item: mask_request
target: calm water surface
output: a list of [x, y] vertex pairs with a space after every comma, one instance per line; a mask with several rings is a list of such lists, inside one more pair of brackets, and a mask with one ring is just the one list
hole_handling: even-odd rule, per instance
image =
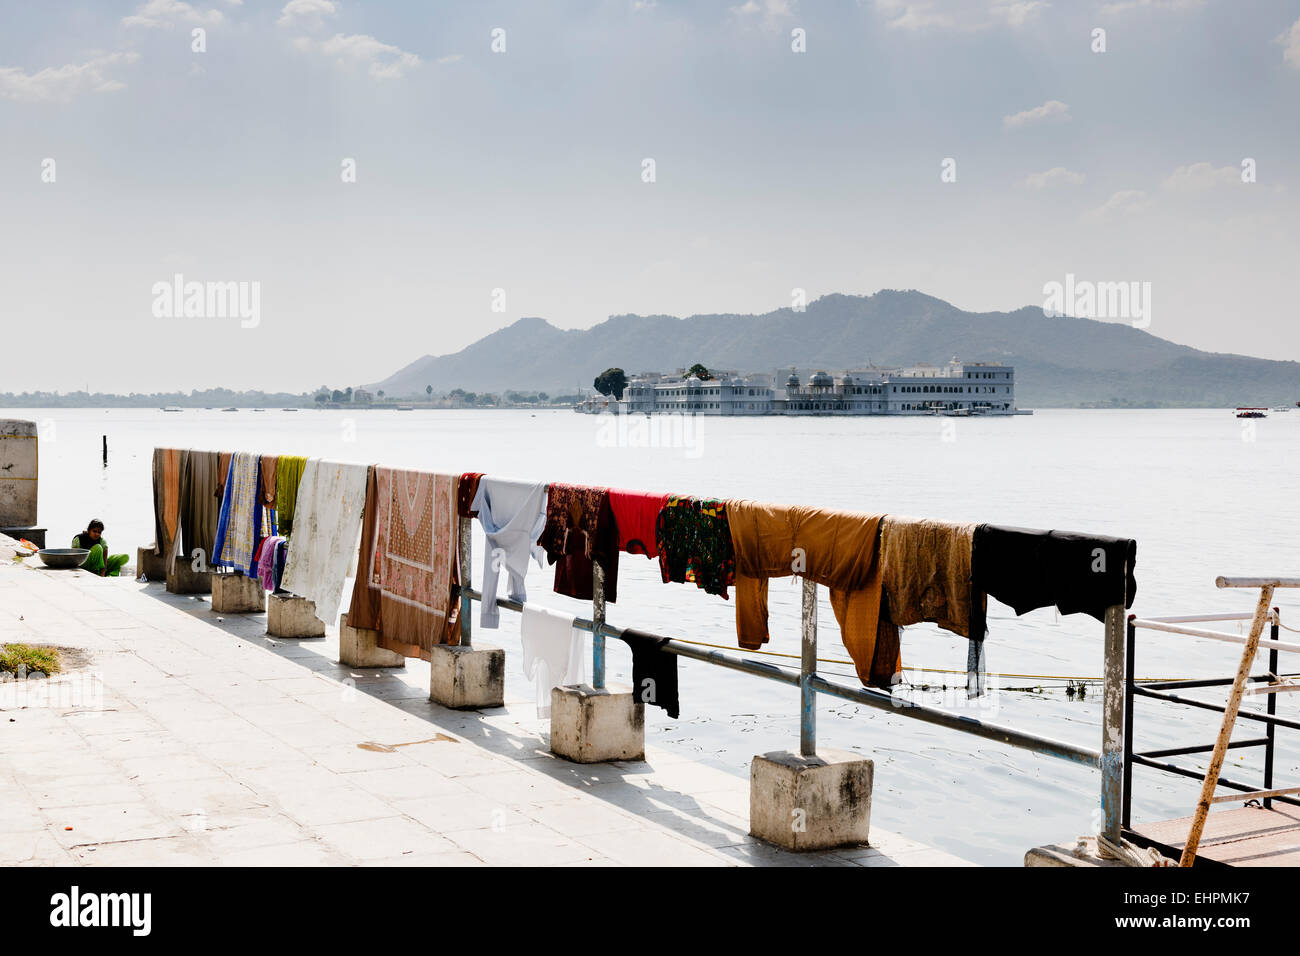
[[[1300, 410], [1244, 425], [1226, 411], [1051, 411], [1009, 419], [629, 419], [621, 424], [565, 411], [183, 411], [18, 409], [0, 413], [40, 423], [40, 521], [60, 547], [93, 516], [104, 519], [115, 552], [153, 541], [150, 471], [152, 447], [171, 446], [300, 454], [405, 467], [564, 481], [1119, 535], [1138, 539], [1138, 614], [1251, 610], [1253, 594], [1215, 590], [1218, 573], [1300, 575], [1293, 508], [1300, 488]], [[877, 762], [873, 821], [980, 863], [1016, 865], [1028, 847], [1097, 831], [1098, 773], [880, 711], [823, 698], [819, 708], [819, 744], [868, 754]], [[1046, 609], [1021, 617], [992, 602], [987, 653], [990, 671], [1019, 675], [991, 680], [1005, 688], [980, 701], [965, 701], [963, 669], [966, 642], [925, 624], [904, 631], [904, 665], [915, 682], [960, 684], [963, 690], [912, 691], [919, 699], [1096, 748], [1100, 745], [1099, 684], [1083, 700], [1066, 698], [1063, 684], [1043, 677], [1099, 677], [1102, 663], [1102, 626], [1084, 614], [1063, 618]], [[682, 719], [648, 708], [647, 739], [746, 777], [752, 754], [798, 746], [798, 691], [695, 662], [681, 662]], [[620, 563], [620, 599], [608, 619], [696, 641], [735, 647], [733, 605], [686, 586], [660, 584], [655, 563], [626, 555]], [[1235, 669], [1235, 646], [1143, 632], [1138, 646], [1138, 676], [1230, 676]], [[1152, 702], [1138, 702], [1137, 745], [1147, 749], [1213, 741], [1218, 715]], [[1194, 807], [1197, 785], [1139, 769], [1135, 776], [1135, 820], [1186, 816]], [[771, 583], [772, 651], [799, 654], [799, 587], [795, 578]], [[532, 567], [529, 597], [589, 617], [589, 605], [552, 593], [549, 572]], [[1276, 777], [1284, 787], [1300, 779], [1300, 750], [1282, 730]], [[847, 662], [822, 588], [820, 656]], [[1232, 752], [1224, 773], [1256, 782], [1260, 757]], [[630, 679], [630, 658], [620, 641], [609, 644], [611, 681]], [[518, 650], [517, 616], [507, 613], [493, 642]], [[531, 693], [515, 655], [508, 666], [509, 690], [522, 698]], [[1300, 601], [1282, 594], [1282, 622], [1300, 626]], [[826, 675], [852, 675], [847, 663], [827, 663]], [[1280, 694], [1279, 713], [1295, 718], [1297, 705]], [[482, 538], [476, 536], [474, 582], [479, 585]], [[109, 437], [109, 466], [100, 465], [102, 435]]]

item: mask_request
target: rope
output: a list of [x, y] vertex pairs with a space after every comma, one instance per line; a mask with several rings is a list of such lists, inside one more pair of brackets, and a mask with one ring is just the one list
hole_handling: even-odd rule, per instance
[[[1023, 679], [1071, 681], [1077, 683], [1103, 683], [1103, 677], [1084, 677], [1064, 675], [1049, 675], [991, 672], [987, 676]], [[674, 638], [677, 643], [714, 649], [734, 651], [734, 646], [724, 645]], [[745, 653], [801, 660], [801, 655], [773, 651], [745, 649]], [[1190, 680], [1194, 678], [1178, 677], [1149, 677], [1134, 680], [1138, 683]], [[965, 675], [966, 670], [959, 670], [932, 668], [919, 668], [929, 673]], [[846, 660], [818, 657], [816, 662], [851, 666], [856, 666], [852, 660]]]
[[[1177, 867], [1178, 862], [1165, 856], [1152, 848], [1138, 846], [1122, 838], [1117, 845], [1101, 834], [1096, 836], [1098, 856], [1103, 859], [1116, 859], [1131, 867]], [[1086, 837], [1080, 837], [1075, 849], [1075, 855], [1086, 855], [1079, 850], [1086, 848]]]

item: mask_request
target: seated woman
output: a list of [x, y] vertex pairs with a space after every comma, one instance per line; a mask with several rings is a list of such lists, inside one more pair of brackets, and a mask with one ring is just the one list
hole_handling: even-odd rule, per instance
[[128, 562], [128, 554], [109, 555], [106, 542], [102, 535], [104, 524], [98, 519], [94, 519], [89, 522], [86, 530], [74, 536], [71, 547], [85, 549], [90, 552], [85, 562], [81, 565], [83, 569], [102, 576], [118, 576], [122, 567]]

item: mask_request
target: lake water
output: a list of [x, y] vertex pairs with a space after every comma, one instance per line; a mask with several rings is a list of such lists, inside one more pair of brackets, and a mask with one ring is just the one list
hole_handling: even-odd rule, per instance
[[[61, 546], [93, 516], [103, 518], [113, 550], [129, 552], [153, 539], [150, 468], [155, 445], [300, 454], [415, 468], [553, 480], [1108, 534], [1138, 539], [1136, 611], [1144, 615], [1252, 610], [1257, 593], [1216, 590], [1216, 574], [1300, 574], [1292, 509], [1300, 494], [1300, 411], [1242, 423], [1225, 410], [1048, 410], [1029, 417], [989, 419], [876, 418], [630, 419], [621, 422], [563, 411], [185, 411], [0, 409], [0, 414], [40, 424], [40, 523], [48, 527], [51, 546]], [[872, 821], [980, 863], [1017, 865], [1028, 847], [1097, 831], [1100, 776], [1094, 771], [883, 712], [822, 697], [819, 709], [819, 744], [863, 753], [877, 761]], [[958, 684], [962, 690], [913, 692], [922, 700], [1095, 748], [1100, 746], [1099, 684], [1083, 700], [1067, 698], [1063, 683], [1038, 676], [1099, 678], [1102, 664], [1102, 625], [1083, 614], [1063, 618], [1046, 609], [1022, 617], [991, 601], [987, 657], [990, 671], [1018, 675], [989, 683], [1044, 691], [1001, 690], [975, 702], [964, 700], [965, 641], [925, 624], [903, 632], [903, 664], [915, 682]], [[746, 777], [752, 755], [798, 745], [798, 694], [796, 689], [685, 660], [681, 661], [681, 720], [647, 708], [647, 739]], [[620, 563], [619, 602], [609, 607], [609, 622], [735, 648], [734, 605], [689, 586], [661, 584], [655, 563], [626, 555]], [[1140, 632], [1138, 677], [1231, 677], [1240, 649], [1216, 642]], [[1136, 726], [1139, 749], [1212, 742], [1218, 714], [1142, 700]], [[1191, 813], [1199, 785], [1139, 768], [1135, 773], [1134, 820], [1162, 819]], [[799, 654], [799, 584], [793, 577], [771, 583], [772, 651]], [[525, 698], [531, 691], [519, 668], [517, 616], [506, 612], [496, 635], [476, 630], [476, 639], [506, 647], [509, 692]], [[551, 592], [551, 571], [532, 567], [527, 592], [536, 602], [589, 617], [590, 606]], [[1300, 785], [1300, 749], [1286, 730], [1280, 731], [1276, 786]], [[820, 656], [848, 662], [822, 588]], [[1258, 782], [1263, 751], [1232, 751], [1224, 774]], [[620, 641], [610, 641], [610, 682], [630, 680], [630, 657]], [[1282, 621], [1300, 626], [1300, 602], [1281, 592]], [[822, 672], [852, 679], [848, 663], [831, 663]], [[1279, 714], [1297, 716], [1290, 695], [1279, 695]], [[481, 542], [476, 525], [474, 584], [479, 585]], [[102, 435], [109, 436], [109, 465], [101, 466]]]

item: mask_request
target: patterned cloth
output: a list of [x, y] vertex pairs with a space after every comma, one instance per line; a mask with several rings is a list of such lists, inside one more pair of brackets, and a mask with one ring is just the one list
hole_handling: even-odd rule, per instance
[[272, 592], [278, 589], [281, 577], [277, 571], [282, 571], [283, 563], [281, 555], [286, 539], [282, 536], [272, 536], [265, 539], [259, 548], [257, 564], [258, 577], [262, 586], [265, 591]]
[[608, 489], [557, 483], [548, 486], [546, 523], [538, 542], [545, 550], [549, 562], [556, 565], [554, 591], [577, 599], [592, 600], [594, 587], [593, 562], [599, 563], [604, 572], [604, 591], [606, 602], [616, 602], [619, 552], [618, 532], [610, 506]]
[[307, 460], [304, 456], [280, 455], [277, 460], [276, 477], [276, 499], [277, 521], [279, 532], [287, 536], [292, 533], [298, 490]]
[[713, 499], [697, 499], [685, 496], [670, 495], [658, 516], [656, 524], [656, 542], [663, 582], [694, 583], [707, 592], [728, 598], [727, 588], [735, 582], [734, 550], [724, 501]]
[[259, 457], [255, 454], [240, 452], [233, 455], [225, 485], [214, 548], [215, 557], [212, 562], [215, 566], [236, 570], [250, 577], [258, 575], [255, 557], [258, 542], [262, 536], [263, 518], [259, 479]]
[[430, 659], [432, 645], [459, 643], [458, 556], [457, 476], [374, 467], [368, 480], [359, 566], [348, 617], [349, 626], [378, 630], [379, 645], [407, 656]]

